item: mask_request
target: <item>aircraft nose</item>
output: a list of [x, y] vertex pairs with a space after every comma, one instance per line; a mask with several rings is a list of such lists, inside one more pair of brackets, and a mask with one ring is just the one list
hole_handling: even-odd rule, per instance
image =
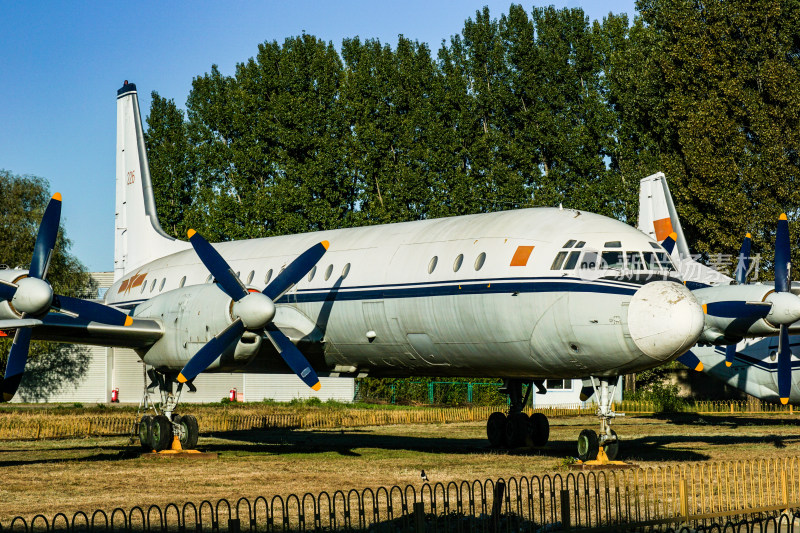
[[678, 283], [666, 281], [656, 281], [643, 285], [633, 296], [630, 303], [628, 315], [628, 327], [632, 340], [644, 355], [659, 361], [666, 361], [683, 353], [696, 343], [704, 327], [704, 314], [702, 308], [690, 290]]

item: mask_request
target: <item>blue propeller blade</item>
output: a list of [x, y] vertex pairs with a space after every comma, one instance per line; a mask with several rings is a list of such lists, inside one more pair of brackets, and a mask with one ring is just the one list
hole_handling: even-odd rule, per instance
[[320, 390], [321, 386], [318, 376], [301, 352], [297, 348], [282, 332], [270, 323], [266, 328], [267, 334], [275, 347], [289, 367], [296, 373], [304, 383], [316, 391]]
[[44, 214], [39, 228], [29, 271], [29, 276], [34, 278], [45, 279], [50, 260], [55, 244], [60, 222], [61, 207], [62, 205], [60, 193], [55, 193], [49, 203]]
[[113, 307], [91, 301], [58, 295], [54, 295], [53, 300], [52, 307], [61, 310], [76, 314], [83, 320], [99, 322], [106, 324], [120, 326], [130, 326], [133, 322], [133, 318], [121, 311]]
[[737, 267], [735, 273], [735, 279], [738, 284], [742, 285], [747, 284], [747, 275], [750, 269], [751, 263], [750, 252], [751, 254], [751, 246], [752, 242], [750, 233], [747, 233], [740, 249]]
[[789, 339], [788, 326], [781, 324], [780, 331], [778, 361], [778, 390], [780, 399], [782, 404], [787, 404], [791, 393], [791, 358], [792, 356]]
[[247, 290], [233, 271], [228, 264], [210, 243], [194, 230], [190, 229], [188, 233], [189, 240], [198, 256], [209, 271], [219, 284], [225, 293], [235, 301], [238, 301], [247, 295]]
[[740, 301], [735, 300], [731, 301], [709, 302], [706, 306], [706, 313], [709, 315], [724, 318], [733, 318], [750, 319], [755, 320], [766, 317], [769, 313], [772, 306], [768, 303]]
[[19, 328], [16, 332], [12, 346], [9, 354], [2, 386], [3, 401], [8, 402], [13, 398], [20, 384], [25, 369], [32, 332], [30, 328]]
[[673, 232], [668, 235], [662, 242], [661, 245], [667, 252], [667, 253], [671, 255], [675, 246], [677, 237], [677, 233]]
[[776, 234], [775, 251], [775, 264], [774, 268], [775, 282], [775, 288], [776, 292], [789, 292], [790, 254], [790, 240], [787, 216], [782, 213], [778, 221]]
[[10, 301], [16, 293], [18, 287], [10, 282], [0, 281], [0, 299], [6, 300]]
[[183, 368], [177, 378], [178, 382], [183, 383], [194, 380], [196, 376], [208, 368], [232, 343], [237, 341], [245, 331], [242, 321], [237, 319], [224, 330], [203, 346], [187, 363]]
[[287, 266], [262, 292], [267, 296], [274, 301], [307, 274], [326, 252], [329, 246], [328, 241], [323, 241], [305, 251]]
[[696, 355], [691, 352], [692, 351], [688, 351], [676, 359], [686, 366], [691, 369], [697, 371], [703, 371], [703, 364]]
[[736, 348], [736, 344], [726, 345], [726, 358], [725, 363], [728, 368], [734, 363], [736, 354], [737, 352]]

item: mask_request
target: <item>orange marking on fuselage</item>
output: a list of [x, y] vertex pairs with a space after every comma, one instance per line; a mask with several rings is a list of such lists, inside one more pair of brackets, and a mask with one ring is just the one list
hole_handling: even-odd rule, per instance
[[514, 255], [511, 260], [510, 266], [526, 266], [529, 258], [535, 246], [518, 246], [516, 250]]
[[654, 227], [656, 235], [656, 240], [660, 242], [662, 241], [674, 231], [671, 222], [671, 218], [662, 218], [664, 219], [654, 220]]

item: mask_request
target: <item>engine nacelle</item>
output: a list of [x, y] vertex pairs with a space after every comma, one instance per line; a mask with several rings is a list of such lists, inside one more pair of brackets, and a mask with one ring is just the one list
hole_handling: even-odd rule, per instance
[[[150, 299], [135, 308], [133, 317], [159, 319], [164, 326], [164, 335], [142, 355], [145, 362], [160, 370], [170, 370], [179, 371], [198, 350], [233, 322], [231, 311], [234, 301], [214, 284], [205, 284], [186, 287], [167, 292]], [[240, 342], [226, 351], [207, 368], [211, 370], [234, 370], [248, 364], [259, 351], [262, 337], [256, 333], [245, 332]]]
[[[701, 342], [707, 342], [713, 344], [725, 344], [744, 338], [774, 336], [779, 332], [778, 328], [763, 319], [747, 320], [741, 318], [717, 316], [710, 314], [705, 315], [705, 328], [701, 337]], [[770, 294], [774, 293], [774, 287], [770, 285], [749, 284], [751, 285], [723, 285], [693, 290], [693, 294], [701, 304], [709, 306], [721, 302], [749, 302], [753, 304], [768, 303]]]
[[[28, 269], [2, 269], [0, 272], [0, 280], [15, 283], [28, 276]], [[0, 300], [0, 319], [16, 319], [21, 317], [21, 313], [12, 306], [9, 301], [4, 300]]]

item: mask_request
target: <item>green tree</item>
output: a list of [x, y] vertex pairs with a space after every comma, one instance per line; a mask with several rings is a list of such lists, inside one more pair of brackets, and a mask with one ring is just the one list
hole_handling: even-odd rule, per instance
[[183, 221], [192, 204], [192, 171], [191, 164], [193, 151], [188, 139], [183, 110], [179, 110], [173, 100], [163, 98], [153, 90], [150, 112], [147, 121], [147, 130], [144, 134], [157, 211], [162, 228], [171, 235], [184, 239], [189, 226]]
[[[46, 181], [39, 177], [15, 175], [5, 170], [0, 170], [0, 189], [3, 193], [0, 197], [0, 261], [11, 268], [25, 268], [29, 266], [42, 215], [51, 197]], [[60, 388], [76, 382], [85, 374], [89, 360], [88, 351], [83, 348], [69, 345], [32, 341], [29, 353], [29, 363], [18, 394], [25, 400], [43, 399]], [[77, 258], [69, 253], [70, 243], [61, 227], [48, 271], [47, 278], [56, 293], [71, 296], [86, 296], [87, 291], [96, 290], [86, 269]], [[12, 337], [0, 337], [0, 357], [5, 365], [12, 342]]]

